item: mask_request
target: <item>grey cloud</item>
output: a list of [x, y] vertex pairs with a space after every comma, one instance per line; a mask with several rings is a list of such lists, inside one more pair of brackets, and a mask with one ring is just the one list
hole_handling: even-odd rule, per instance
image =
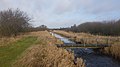
[[67, 12], [71, 12], [75, 11], [76, 12], [82, 10], [80, 9], [84, 9], [84, 12], [88, 13], [97, 14], [106, 12], [116, 10], [120, 10], [119, 3], [116, 2], [120, 2], [119, 0], [1, 0], [0, 5], [1, 8], [6, 8], [10, 7], [9, 8], [11, 7], [18, 8], [22, 9], [26, 11], [28, 10], [31, 11], [32, 9], [32, 12], [38, 11], [41, 12], [42, 10], [45, 11], [50, 8], [54, 10], [52, 10], [53, 12], [54, 13], [59, 14], [63, 14]]
[[113, 11], [120, 10], [120, 6], [119, 8], [120, 4], [119, 3], [120, 1], [118, 0], [59, 0], [59, 4], [58, 2], [55, 6], [55, 12], [59, 14], [63, 14], [67, 12], [77, 11], [75, 12], [82, 10], [80, 9], [84, 9], [84, 12], [92, 14], [96, 14], [105, 13]]
[[80, 0], [79, 2], [79, 6], [82, 6], [84, 11], [87, 13], [96, 14], [106, 13], [109, 12], [116, 11], [120, 10], [120, 6], [119, 8], [120, 4], [119, 3], [120, 1], [118, 0]]
[[[83, 18], [88, 17], [88, 14], [96, 15], [98, 14], [102, 14], [114, 11], [120, 11], [120, 6], [119, 8], [120, 4], [119, 5], [120, 1], [120, 0], [0, 0], [0, 10], [6, 9], [9, 8], [15, 8], [13, 9], [17, 8], [21, 9], [23, 11], [27, 12], [29, 15], [34, 17], [33, 21], [36, 21], [32, 24], [37, 25], [39, 25], [44, 24], [44, 23], [52, 26], [51, 24], [57, 23], [59, 27], [59, 25], [64, 25], [68, 23], [69, 24], [74, 24], [69, 16], [70, 14], [73, 15], [77, 14], [76, 15], [80, 13], [81, 15], [80, 10], [81, 11], [83, 11], [83, 14], [82, 15], [85, 15], [85, 17], [81, 16], [84, 17], [81, 19], [85, 19]], [[66, 19], [66, 17], [68, 18], [70, 19]], [[74, 18], [75, 20], [74, 21], [77, 19], [75, 18]], [[63, 21], [58, 21], [61, 20]], [[73, 17], [75, 16], [71, 16]], [[68, 14], [65, 14], [66, 13]]]

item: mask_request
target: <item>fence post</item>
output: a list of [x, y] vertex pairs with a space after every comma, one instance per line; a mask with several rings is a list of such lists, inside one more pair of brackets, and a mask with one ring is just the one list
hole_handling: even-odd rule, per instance
[[97, 45], [96, 43], [96, 48], [98, 44], [98, 40], [96, 38]]
[[85, 46], [85, 38], [83, 39], [84, 41], [84, 48]]
[[119, 41], [119, 36], [117, 39], [118, 43]]
[[107, 41], [107, 46], [108, 44], [108, 37], [106, 43]]

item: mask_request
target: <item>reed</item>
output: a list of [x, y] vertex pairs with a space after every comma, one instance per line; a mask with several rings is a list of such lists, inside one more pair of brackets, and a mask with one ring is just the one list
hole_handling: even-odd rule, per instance
[[28, 48], [22, 55], [14, 64], [13, 66], [16, 67], [85, 67], [84, 62], [81, 58], [78, 58], [76, 62], [77, 62], [77, 65], [75, 65], [73, 61], [74, 61], [74, 55], [66, 50], [61, 48], [55, 47], [57, 46], [53, 44], [60, 43], [58, 44], [62, 43], [62, 42], [58, 40], [53, 36], [52, 36], [48, 33], [50, 32], [44, 31], [40, 32], [32, 32], [31, 35], [34, 35], [38, 37], [39, 44], [38, 42], [37, 45], [34, 45]]
[[120, 37], [118, 36], [119, 37], [109, 36], [104, 36], [94, 35], [87, 33], [76, 33], [63, 31], [57, 30], [53, 31], [58, 34], [62, 35], [66, 37], [68, 37], [75, 41], [76, 42], [90, 44], [99, 44], [104, 45], [105, 44], [109, 44], [112, 46], [104, 48], [102, 51], [102, 53], [106, 54], [113, 57], [118, 60], [120, 60]]

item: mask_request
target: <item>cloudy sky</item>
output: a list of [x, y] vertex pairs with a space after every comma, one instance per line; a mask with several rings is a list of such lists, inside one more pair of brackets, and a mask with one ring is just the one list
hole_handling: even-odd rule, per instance
[[74, 24], [80, 24], [84, 22], [91, 21], [97, 21], [112, 20], [116, 20], [120, 19], [120, 0], [0, 0], [0, 10], [4, 10], [10, 8], [14, 9], [18, 8], [23, 11], [27, 12], [29, 15], [29, 16], [33, 18], [31, 23], [32, 25], [37, 26], [42, 25], [42, 24], [46, 25], [51, 28], [66, 27], [70, 26]]

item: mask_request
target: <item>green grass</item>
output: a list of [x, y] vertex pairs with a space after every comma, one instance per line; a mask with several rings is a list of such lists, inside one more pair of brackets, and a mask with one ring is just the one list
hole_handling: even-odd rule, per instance
[[18, 58], [16, 57], [19, 57], [27, 48], [36, 43], [37, 43], [37, 37], [29, 36], [30, 37], [25, 37], [20, 40], [18, 40], [18, 41], [13, 43], [8, 46], [2, 47], [0, 47], [0, 67], [11, 67], [13, 62]]

